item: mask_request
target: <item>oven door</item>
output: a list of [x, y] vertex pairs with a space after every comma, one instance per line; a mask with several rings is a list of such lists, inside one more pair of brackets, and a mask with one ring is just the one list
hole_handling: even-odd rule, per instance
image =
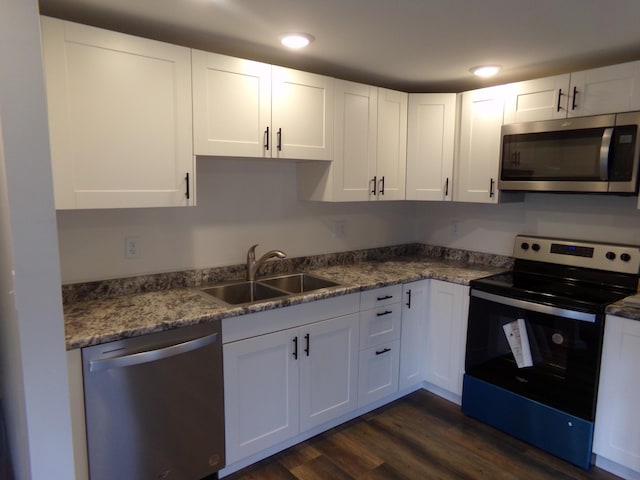
[[472, 290], [470, 302], [465, 365], [467, 374], [541, 403], [590, 421], [594, 419], [603, 329], [603, 315], [562, 309], [543, 304]]

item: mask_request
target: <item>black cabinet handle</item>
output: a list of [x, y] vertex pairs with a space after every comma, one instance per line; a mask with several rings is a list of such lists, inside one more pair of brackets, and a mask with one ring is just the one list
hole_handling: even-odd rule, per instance
[[385, 295], [387, 296], [377, 297], [377, 301], [380, 301], [390, 299], [394, 297], [391, 295]]
[[561, 108], [561, 98], [563, 94], [562, 95], [562, 90], [560, 87], [558, 94], [557, 111], [558, 112], [560, 112]]
[[293, 355], [294, 359], [298, 360], [298, 338], [297, 336], [293, 338], [294, 348]]
[[267, 125], [265, 132], [265, 137], [264, 146], [265, 150], [269, 151], [269, 143], [270, 139], [269, 138], [269, 128]]
[[388, 348], [388, 347], [381, 350], [375, 351], [376, 355], [380, 355], [388, 352], [391, 351], [391, 348]]
[[448, 195], [449, 187], [449, 179], [447, 176], [445, 184], [445, 197], [449, 196]]
[[385, 178], [386, 177], [382, 176], [381, 181], [381, 185], [380, 194], [383, 195], [384, 195], [385, 183]]
[[310, 353], [310, 334], [306, 333], [308, 334], [305, 334], [306, 347], [304, 350], [306, 354], [307, 357], [309, 357]]
[[280, 151], [282, 150], [282, 128], [279, 128], [277, 134], [277, 150]]
[[493, 198], [494, 196], [494, 185], [495, 181], [492, 177], [490, 180], [490, 189], [489, 194], [490, 198]]
[[412, 292], [410, 288], [406, 293], [408, 297], [408, 301], [407, 301], [406, 305], [410, 310], [411, 306]]
[[578, 91], [577, 90], [577, 86], [574, 86], [573, 91], [572, 106], [572, 110], [575, 110], [577, 107], [576, 103], [576, 99]]
[[376, 312], [376, 316], [379, 317], [391, 314], [392, 313], [394, 312], [390, 311], [387, 311], [389, 310], [383, 312], [377, 313]]
[[190, 199], [190, 185], [189, 178], [189, 174], [187, 171], [185, 178], [186, 188], [185, 195], [186, 199]]
[[372, 180], [373, 186], [373, 190], [370, 192], [375, 196], [377, 193], [377, 176], [374, 176]]

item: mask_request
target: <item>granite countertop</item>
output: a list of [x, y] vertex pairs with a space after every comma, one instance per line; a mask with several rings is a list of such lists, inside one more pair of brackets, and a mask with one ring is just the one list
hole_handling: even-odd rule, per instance
[[365, 261], [352, 264], [325, 266], [303, 269], [308, 272], [338, 282], [340, 286], [308, 293], [288, 296], [246, 306], [226, 307], [195, 288], [176, 288], [71, 302], [64, 305], [66, 348], [69, 350], [218, 319], [253, 313], [386, 286], [431, 278], [459, 284], [468, 285], [469, 281], [506, 270], [505, 265], [497, 266], [474, 263], [464, 260], [451, 260], [418, 256], [407, 256], [377, 261]]
[[633, 320], [640, 320], [640, 308], [638, 308], [623, 304], [624, 300], [621, 300], [610, 305], [606, 309], [606, 313], [610, 315], [614, 315], [625, 318]]

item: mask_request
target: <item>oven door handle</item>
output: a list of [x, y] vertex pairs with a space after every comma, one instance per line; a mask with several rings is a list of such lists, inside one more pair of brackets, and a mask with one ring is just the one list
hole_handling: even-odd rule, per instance
[[470, 296], [513, 307], [520, 308], [539, 313], [547, 314], [592, 323], [596, 323], [596, 314], [576, 311], [528, 301], [497, 295], [481, 291], [472, 290]]

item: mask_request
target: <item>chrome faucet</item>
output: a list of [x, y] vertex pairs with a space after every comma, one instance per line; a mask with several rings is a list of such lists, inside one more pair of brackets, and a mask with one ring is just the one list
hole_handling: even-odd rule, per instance
[[255, 256], [255, 250], [258, 245], [257, 243], [249, 248], [247, 255], [247, 280], [254, 281], [256, 276], [259, 269], [266, 260], [273, 257], [277, 257], [281, 259], [286, 258], [286, 254], [279, 250], [273, 250], [269, 251], [263, 255], [256, 261]]

